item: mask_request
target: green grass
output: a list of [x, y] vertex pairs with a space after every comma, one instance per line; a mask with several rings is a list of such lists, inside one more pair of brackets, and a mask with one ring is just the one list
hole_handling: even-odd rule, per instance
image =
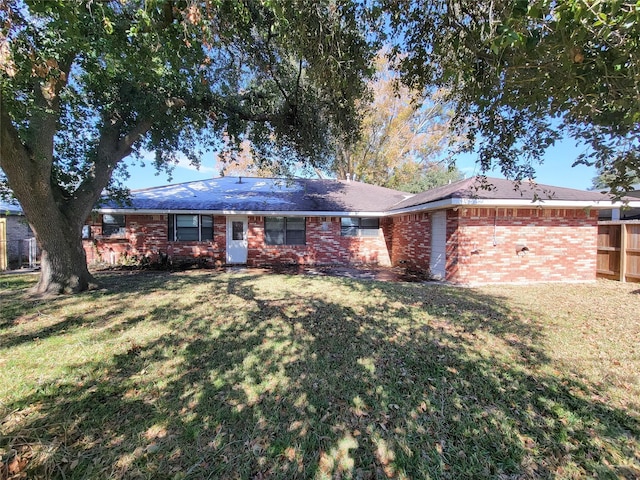
[[98, 276], [105, 289], [46, 301], [27, 297], [24, 289], [36, 279], [28, 276], [0, 276], [0, 454], [4, 460], [0, 478], [23, 475], [27, 478], [359, 479], [380, 478], [639, 478], [640, 469], [640, 286], [610, 282], [585, 285], [551, 285], [465, 289], [426, 284], [399, 284], [339, 278], [193, 271], [178, 273], [111, 273]]

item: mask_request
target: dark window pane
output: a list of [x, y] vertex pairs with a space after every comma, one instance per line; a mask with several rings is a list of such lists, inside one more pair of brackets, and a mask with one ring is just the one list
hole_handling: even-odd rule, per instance
[[284, 232], [281, 230], [265, 230], [265, 240], [266, 244], [271, 245], [280, 245], [284, 244]]
[[377, 218], [361, 218], [360, 224], [361, 228], [373, 228], [378, 229], [379, 227], [379, 219]]
[[274, 230], [284, 230], [285, 221], [285, 217], [265, 217], [265, 229]]
[[286, 227], [286, 243], [292, 245], [303, 245], [306, 243], [305, 226], [306, 222], [304, 217], [293, 217], [287, 218]]
[[244, 240], [244, 229], [243, 222], [241, 221], [233, 221], [232, 224], [232, 240], [236, 241], [239, 240]]
[[303, 217], [290, 217], [292, 218], [287, 218], [287, 230], [305, 230], [305, 218]]
[[284, 243], [284, 235], [285, 221], [284, 217], [265, 217], [265, 240], [266, 244], [271, 245], [280, 245]]
[[106, 236], [117, 234], [124, 234], [124, 230], [126, 225], [125, 220], [125, 215], [113, 214], [103, 214], [102, 234]]
[[287, 230], [287, 234], [286, 237], [287, 241], [286, 243], [290, 245], [305, 245], [305, 230]]
[[206, 227], [211, 228], [213, 225], [213, 219], [211, 215], [201, 215], [201, 223], [202, 227]]
[[198, 241], [198, 228], [194, 228], [190, 227], [189, 228], [183, 227], [178, 227], [177, 232], [177, 241]]
[[212, 216], [208, 215], [201, 215], [201, 241], [208, 241], [213, 240], [213, 220]]
[[285, 244], [292, 245], [304, 245], [306, 240], [305, 229], [306, 219], [303, 217], [265, 217], [265, 243], [271, 245], [281, 245]]
[[175, 215], [176, 221], [176, 241], [198, 241], [199, 237], [198, 219], [199, 215], [185, 214]]
[[198, 215], [176, 215], [176, 224], [178, 228], [183, 227], [198, 227]]

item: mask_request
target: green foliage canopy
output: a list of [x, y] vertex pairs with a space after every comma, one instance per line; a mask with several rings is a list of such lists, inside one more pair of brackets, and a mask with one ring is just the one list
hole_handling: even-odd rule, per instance
[[274, 153], [297, 156], [312, 162], [321, 162], [327, 146], [327, 136], [335, 129], [353, 130], [358, 121], [352, 103], [362, 94], [369, 56], [368, 47], [357, 27], [356, 11], [350, 2], [262, 2], [218, 1], [201, 3], [157, 0], [117, 2], [7, 1], [3, 7], [0, 59], [3, 111], [13, 122], [20, 140], [26, 145], [34, 141], [36, 118], [45, 117], [56, 123], [53, 144], [52, 183], [64, 191], [64, 196], [72, 195], [95, 167], [99, 145], [106, 130], [113, 129], [120, 139], [130, 136], [130, 153], [145, 149], [157, 152], [156, 167], [167, 167], [180, 151], [197, 165], [200, 157], [199, 146], [218, 146], [221, 133], [236, 139], [249, 138], [263, 155]]
[[[1, 0], [0, 15], [0, 168], [23, 208], [49, 260], [63, 271], [70, 262], [80, 268], [80, 228], [106, 187], [114, 187], [114, 172], [122, 171], [122, 159], [145, 150], [156, 151], [155, 167], [168, 169], [181, 153], [197, 166], [202, 148], [219, 146], [221, 138], [251, 142], [255, 154], [263, 158], [278, 156], [279, 161], [298, 159], [317, 166], [328, 158], [329, 140], [335, 132], [357, 132], [358, 118], [354, 103], [363, 95], [373, 50], [361, 32], [359, 12], [351, 1], [210, 0], [201, 2], [177, 0], [98, 0], [83, 2], [56, 0]], [[58, 254], [67, 249], [67, 258]]]
[[535, 175], [535, 164], [541, 160], [546, 149], [563, 135], [570, 136], [583, 146], [584, 153], [577, 157], [577, 162], [595, 165], [598, 170], [613, 173], [609, 186], [615, 194], [627, 191], [640, 170], [640, 8], [634, 1], [614, 0], [604, 2], [577, 0], [529, 0], [478, 2], [470, 0], [380, 1], [380, 8], [388, 11], [395, 41], [395, 51], [402, 64], [404, 82], [415, 88], [445, 87], [456, 106], [456, 126], [459, 131], [466, 131], [470, 140], [469, 149], [475, 144], [481, 166], [485, 171], [499, 165], [504, 174], [519, 179]]

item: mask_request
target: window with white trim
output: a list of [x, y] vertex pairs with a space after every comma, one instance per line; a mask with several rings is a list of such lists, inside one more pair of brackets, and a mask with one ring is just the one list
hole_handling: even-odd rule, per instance
[[306, 221], [305, 217], [265, 217], [265, 243], [269, 245], [304, 245], [306, 242]]
[[374, 217], [341, 217], [341, 236], [377, 237], [378, 236], [379, 224], [379, 219]]
[[213, 219], [212, 215], [186, 214], [168, 214], [168, 241], [209, 241], [213, 240]]

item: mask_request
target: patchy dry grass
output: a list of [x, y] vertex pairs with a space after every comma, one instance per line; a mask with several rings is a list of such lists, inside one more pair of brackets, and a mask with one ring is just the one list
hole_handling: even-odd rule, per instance
[[396, 284], [335, 278], [196, 271], [180, 273], [103, 274], [103, 290], [41, 302], [24, 296], [24, 288], [33, 280], [25, 276], [0, 276], [0, 453], [3, 461], [0, 477], [57, 478], [314, 478], [640, 478], [640, 286], [608, 282], [589, 285], [553, 285], [467, 289], [418, 284]]

